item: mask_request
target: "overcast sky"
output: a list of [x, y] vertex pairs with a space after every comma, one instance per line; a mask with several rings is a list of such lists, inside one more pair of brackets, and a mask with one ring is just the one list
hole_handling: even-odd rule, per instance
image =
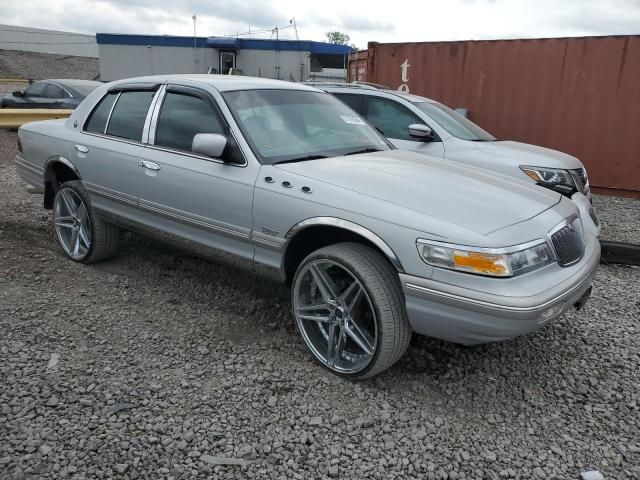
[[[26, 3], [15, 0], [0, 0], [0, 23], [90, 33], [98, 32], [185, 35], [193, 35], [192, 13], [197, 15], [197, 35], [202, 36], [225, 35], [288, 26], [291, 18], [295, 17], [300, 39], [324, 40], [326, 31], [335, 30], [346, 32], [358, 48], [365, 48], [368, 41], [388, 42], [569, 36], [625, 34], [640, 34], [640, 0], [402, 0], [398, 1], [330, 0], [172, 0], [165, 5], [156, 0], [30, 0]], [[280, 38], [296, 38], [293, 28], [279, 30]], [[252, 35], [256, 38], [270, 38], [271, 32]]]

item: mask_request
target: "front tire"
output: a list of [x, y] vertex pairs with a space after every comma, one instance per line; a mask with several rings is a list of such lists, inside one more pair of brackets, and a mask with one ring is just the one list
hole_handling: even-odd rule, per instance
[[307, 347], [319, 363], [333, 372], [352, 379], [363, 379], [377, 375], [397, 362], [405, 352], [411, 337], [411, 330], [407, 318], [403, 295], [397, 273], [386, 259], [370, 247], [355, 243], [341, 243], [319, 249], [305, 258], [298, 268], [292, 284], [292, 303], [298, 329]]
[[53, 205], [53, 220], [57, 238], [66, 255], [76, 262], [89, 264], [104, 260], [114, 255], [117, 250], [119, 239], [119, 229], [115, 226], [106, 222], [96, 215], [91, 206], [89, 197], [81, 181], [73, 180], [61, 185], [55, 195]]

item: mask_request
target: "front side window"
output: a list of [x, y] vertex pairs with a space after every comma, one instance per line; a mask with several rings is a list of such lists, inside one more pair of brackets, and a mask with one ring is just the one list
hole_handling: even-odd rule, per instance
[[28, 96], [36, 97], [40, 97], [44, 95], [44, 92], [47, 86], [47, 83], [43, 82], [39, 82], [32, 85], [25, 90], [25, 95]]
[[111, 92], [105, 96], [91, 114], [85, 126], [85, 130], [88, 132], [97, 133], [101, 134], [105, 132], [107, 120], [110, 112], [115, 101], [118, 96], [118, 92]]
[[213, 105], [204, 99], [195, 96], [182, 93], [168, 92], [166, 95], [158, 117], [155, 139], [155, 145], [186, 151], [191, 151], [192, 143], [194, 136], [199, 133], [214, 133], [223, 134], [224, 132]]
[[224, 97], [232, 113], [257, 157], [262, 163], [267, 164], [337, 156], [367, 151], [377, 151], [391, 148], [385, 139], [361, 118], [343, 103], [331, 95], [319, 92], [296, 90], [273, 90], [261, 89], [225, 92]]
[[154, 91], [123, 91], [117, 100], [110, 118], [106, 133], [108, 135], [137, 141], [141, 141], [143, 129], [148, 110], [155, 93]]
[[51, 99], [59, 99], [64, 98], [65, 94], [63, 89], [59, 86], [54, 84], [49, 84], [45, 92], [45, 97]]
[[388, 138], [403, 140], [415, 141], [417, 140], [409, 135], [408, 128], [411, 124], [424, 124], [423, 121], [405, 107], [394, 101], [384, 98], [368, 96], [367, 118], [370, 123], [376, 127]]
[[439, 103], [420, 102], [413, 104], [425, 113], [445, 130], [456, 138], [473, 141], [494, 141], [497, 139], [477, 125], [455, 111]]

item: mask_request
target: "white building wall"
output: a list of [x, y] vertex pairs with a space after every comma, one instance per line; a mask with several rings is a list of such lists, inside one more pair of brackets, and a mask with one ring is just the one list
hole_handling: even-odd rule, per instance
[[300, 82], [308, 79], [310, 64], [310, 56], [309, 52], [299, 51], [287, 51], [261, 50], [242, 49], [237, 51], [236, 58], [236, 67], [241, 70], [243, 75]]
[[95, 35], [84, 34], [15, 26], [0, 24], [0, 49], [76, 56], [98, 58], [98, 48]]
[[99, 57], [101, 80], [110, 81], [139, 76], [161, 74], [200, 73], [207, 73], [210, 68], [218, 69], [218, 51], [212, 48], [195, 48], [156, 46], [122, 45], [100, 44], [99, 49]]

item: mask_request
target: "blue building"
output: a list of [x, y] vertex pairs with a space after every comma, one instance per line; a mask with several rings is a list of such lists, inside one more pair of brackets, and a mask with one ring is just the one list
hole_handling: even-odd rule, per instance
[[220, 37], [193, 37], [136, 35], [97, 33], [96, 38], [98, 44], [101, 79], [108, 81], [143, 75], [182, 73], [230, 73], [294, 81], [323, 78], [333, 80], [346, 79], [347, 55], [352, 52], [352, 47], [322, 42], [295, 40], [273, 40]]

